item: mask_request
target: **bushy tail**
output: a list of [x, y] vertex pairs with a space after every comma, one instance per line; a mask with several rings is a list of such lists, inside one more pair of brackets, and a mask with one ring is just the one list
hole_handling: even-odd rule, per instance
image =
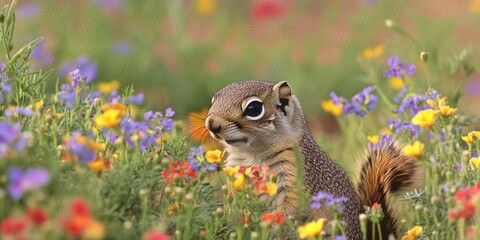
[[[381, 147], [375, 148], [368, 151], [362, 163], [357, 183], [357, 188], [361, 201], [364, 206], [371, 206], [375, 203], [380, 204], [384, 213], [384, 217], [380, 224], [382, 232], [382, 239], [387, 239], [391, 233], [398, 238], [398, 228], [392, 201], [393, 194], [400, 192], [409, 190], [421, 184], [423, 177], [423, 171], [413, 157], [407, 156], [403, 154], [403, 147], [394, 142], [390, 142]], [[367, 229], [369, 231], [367, 239], [372, 239], [372, 228], [370, 222]], [[378, 233], [374, 235], [378, 236]]]

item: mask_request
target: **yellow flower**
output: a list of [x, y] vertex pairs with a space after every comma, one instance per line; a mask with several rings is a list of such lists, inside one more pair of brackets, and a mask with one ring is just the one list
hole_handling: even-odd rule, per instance
[[275, 195], [277, 191], [277, 187], [276, 183], [270, 181], [265, 183], [265, 189], [266, 187], [265, 193], [269, 195], [270, 196], [271, 196]]
[[389, 83], [390, 85], [393, 89], [398, 90], [402, 89], [405, 85], [403, 79], [398, 77], [392, 77], [389, 79]]
[[440, 106], [438, 112], [441, 115], [445, 117], [447, 117], [451, 115], [457, 111], [457, 108], [453, 108], [449, 106], [445, 105], [447, 106]]
[[109, 82], [103, 83], [99, 83], [98, 86], [99, 91], [104, 94], [109, 94], [112, 92], [110, 91], [116, 90], [120, 87], [120, 83], [118, 81], [114, 80]]
[[408, 145], [404, 147], [404, 154], [408, 156], [420, 158], [423, 154], [424, 146], [424, 144], [417, 140], [412, 144]]
[[365, 60], [374, 59], [380, 57], [383, 53], [385, 49], [386, 48], [382, 45], [378, 45], [376, 46], [371, 48], [367, 48], [363, 50], [361, 55]]
[[241, 174], [234, 180], [233, 185], [236, 191], [240, 192], [242, 191], [245, 184], [245, 176], [242, 174]]
[[371, 143], [375, 144], [376, 143], [379, 141], [379, 135], [369, 135], [371, 136], [367, 136], [367, 140]]
[[96, 220], [92, 219], [91, 219], [88, 224], [87, 228], [86, 228], [84, 233], [82, 236], [82, 238], [87, 239], [93, 239], [91, 240], [99, 239], [103, 239], [105, 235], [105, 228], [104, 224]]
[[427, 109], [417, 113], [412, 119], [412, 123], [416, 125], [418, 125], [424, 128], [431, 128], [435, 122], [435, 111], [431, 109]]
[[470, 167], [473, 169], [479, 169], [480, 167], [480, 158], [476, 157], [478, 158], [471, 158], [469, 161]]
[[122, 117], [126, 115], [126, 112], [127, 108], [124, 104], [116, 102], [117, 103], [109, 104], [105, 104], [101, 106], [102, 111], [106, 112], [106, 111], [114, 109], [119, 111]]
[[33, 104], [28, 105], [28, 108], [30, 108], [34, 110], [39, 110], [44, 104], [44, 100], [39, 100], [41, 101], [38, 101]]
[[212, 151], [207, 151], [206, 156], [205, 156], [207, 161], [210, 163], [220, 163], [223, 157], [224, 153], [223, 151], [217, 150], [210, 150]]
[[324, 220], [325, 219], [321, 218], [316, 221], [313, 221], [297, 228], [297, 230], [301, 239], [317, 237], [318, 236], [321, 234], [323, 228]]
[[115, 109], [111, 109], [101, 114], [95, 118], [96, 127], [99, 129], [106, 127], [107, 128], [112, 128], [118, 126], [120, 122], [121, 118], [121, 112]]
[[195, 7], [197, 14], [205, 16], [211, 15], [215, 10], [216, 8], [216, 0], [196, 0], [195, 3], [196, 3]]
[[333, 100], [325, 100], [327, 101], [322, 101], [322, 103], [321, 104], [324, 111], [330, 113], [335, 116], [338, 116], [342, 114], [343, 103], [342, 105], [341, 103], [337, 105], [336, 106], [333, 102]]
[[89, 162], [89, 166], [93, 171], [97, 172], [101, 172], [103, 169], [103, 161], [101, 160], [97, 160], [95, 161], [94, 161], [90, 163]]
[[415, 226], [413, 227], [407, 231], [407, 235], [406, 233], [402, 238], [402, 240], [414, 240], [422, 233], [423, 229], [421, 226]]
[[461, 136], [462, 140], [463, 140], [468, 144], [472, 144], [474, 141], [474, 134], [475, 133], [471, 132], [469, 133], [465, 136]]
[[238, 166], [234, 167], [225, 167], [223, 170], [223, 172], [227, 175], [231, 177], [235, 176], [238, 172], [240, 167]]

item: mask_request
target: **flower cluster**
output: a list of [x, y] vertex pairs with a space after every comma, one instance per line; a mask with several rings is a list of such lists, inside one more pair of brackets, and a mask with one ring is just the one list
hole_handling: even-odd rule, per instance
[[[140, 150], [145, 151], [157, 146], [160, 141], [165, 131], [168, 132], [172, 130], [174, 126], [173, 120], [171, 118], [175, 113], [171, 108], [167, 108], [164, 115], [160, 112], [148, 112], [144, 114], [145, 121], [137, 121], [133, 118], [128, 116], [124, 117], [126, 109], [125, 105], [118, 103], [114, 103], [111, 108], [108, 104], [104, 109], [104, 113], [96, 117], [95, 121], [98, 127], [109, 128], [102, 132], [108, 139], [110, 143], [115, 143], [121, 136], [126, 142], [129, 147], [135, 147], [137, 141]], [[120, 128], [115, 128], [120, 125]]]
[[404, 96], [405, 89], [401, 91], [394, 101], [399, 104], [399, 107], [394, 112], [401, 113], [405, 113], [408, 111], [414, 116], [419, 112], [428, 109], [433, 109], [426, 101], [432, 101], [438, 98], [438, 93], [435, 89], [431, 89], [425, 94], [411, 94]]
[[19, 115], [27, 117], [31, 117], [33, 113], [33, 110], [29, 107], [23, 107], [9, 106], [5, 111], [5, 116], [9, 117], [14, 116], [14, 117], [18, 117]]
[[63, 228], [70, 236], [74, 238], [93, 239], [102, 239], [105, 234], [105, 229], [104, 224], [93, 218], [88, 205], [84, 200], [80, 199], [74, 199], [70, 205], [69, 213], [63, 218], [62, 222]]
[[104, 144], [100, 144], [80, 134], [80, 132], [74, 132], [71, 136], [67, 137], [65, 141], [65, 145], [68, 151], [64, 156], [64, 160], [76, 160], [81, 163], [90, 163], [98, 158], [98, 152], [105, 148]]
[[16, 167], [11, 167], [8, 171], [8, 180], [9, 178], [8, 193], [12, 199], [17, 200], [21, 198], [26, 192], [30, 190], [34, 190], [40, 188], [49, 182], [50, 178], [48, 171], [44, 168], [31, 168], [24, 171]]
[[58, 101], [63, 104], [66, 109], [72, 108], [77, 101], [81, 101], [85, 99], [85, 93], [80, 87], [82, 82], [88, 85], [87, 77], [82, 75], [79, 69], [76, 69], [70, 72], [70, 83], [63, 83], [60, 87], [60, 91], [57, 97]]
[[457, 190], [455, 194], [455, 199], [458, 205], [456, 209], [450, 210], [449, 215], [450, 218], [461, 218], [466, 219], [472, 216], [476, 213], [476, 209], [480, 208], [478, 200], [480, 197], [480, 182], [476, 186]]
[[27, 239], [26, 237], [27, 233], [27, 229], [31, 227], [42, 227], [48, 219], [48, 215], [47, 215], [46, 211], [40, 208], [29, 208], [24, 214], [23, 216], [14, 217], [12, 216], [5, 218], [0, 221], [0, 236], [3, 239]]
[[168, 184], [173, 184], [175, 179], [184, 179], [186, 175], [187, 176], [192, 179], [196, 179], [197, 175], [194, 169], [190, 167], [190, 165], [188, 161], [178, 161], [174, 162], [169, 163], [167, 168], [163, 170], [161, 174]]
[[286, 217], [281, 214], [282, 213], [278, 211], [276, 212], [266, 213], [262, 214], [261, 219], [263, 223], [264, 224], [268, 226], [273, 225], [281, 225], [285, 222], [286, 218]]
[[200, 147], [192, 147], [190, 152], [188, 156], [189, 163], [192, 168], [197, 172], [199, 171], [203, 164], [204, 168], [208, 171], [215, 171], [219, 169], [219, 164], [221, 163], [224, 156], [225, 152], [220, 150], [212, 150], [206, 152], [206, 154], [203, 146], [198, 146]]
[[368, 145], [370, 149], [380, 149], [392, 142], [393, 142], [394, 138], [389, 134], [381, 134], [379, 135], [372, 135], [367, 137], [369, 143]]
[[394, 131], [395, 134], [399, 134], [401, 131], [405, 130], [411, 135], [417, 137], [420, 130], [420, 127], [410, 122], [405, 122], [401, 120], [397, 119], [391, 119], [387, 120], [387, 122], [388, 126], [389, 124], [390, 129]]
[[320, 192], [313, 196], [312, 198], [312, 202], [310, 206], [311, 208], [316, 209], [320, 209], [324, 203], [327, 206], [332, 207], [337, 210], [337, 211], [342, 212], [344, 208], [344, 204], [348, 201], [348, 198], [344, 197], [345, 196], [336, 197], [332, 194], [324, 192]]
[[15, 152], [20, 152], [24, 150], [27, 146], [28, 142], [28, 132], [20, 132], [20, 127], [18, 124], [14, 124], [4, 121], [0, 121], [0, 158], [9, 156]]
[[268, 165], [263, 164], [259, 167], [258, 165], [254, 165], [248, 168], [243, 166], [231, 167], [227, 167], [223, 169], [224, 172], [233, 182], [230, 183], [230, 189], [234, 189], [238, 192], [242, 192], [246, 185], [253, 188], [253, 193], [259, 195], [266, 194], [271, 196], [275, 194], [277, 190], [277, 186], [275, 182], [275, 174], [269, 173]]
[[330, 93], [330, 97], [332, 101], [333, 105], [329, 104], [329, 102], [324, 102], [324, 109], [327, 108], [329, 112], [336, 114], [340, 112], [337, 108], [341, 106], [343, 114], [354, 114], [361, 117], [365, 117], [368, 111], [371, 111], [375, 109], [379, 98], [371, 93], [377, 88], [375, 86], [371, 86], [365, 88], [358, 93], [352, 97], [350, 101], [338, 96], [333, 92]]
[[[85, 83], [88, 84], [95, 79], [97, 75], [98, 69], [97, 63], [94, 62], [89, 59], [85, 56], [81, 56], [74, 62], [69, 62], [64, 64], [60, 69], [60, 75], [65, 78], [66, 77], [71, 77], [72, 79], [72, 84], [73, 88], [78, 86], [74, 84], [75, 77], [76, 78], [75, 74], [72, 74], [72, 72], [77, 72], [77, 71], [82, 73], [84, 77]], [[70, 72], [70, 76], [68, 75]]]
[[400, 61], [399, 57], [397, 56], [391, 56], [387, 61], [388, 66], [389, 64], [389, 70], [386, 70], [384, 73], [385, 76], [391, 78], [389, 77], [393, 77], [404, 78], [410, 76], [415, 72], [416, 68], [414, 64], [410, 64], [408, 65], [404, 62]]

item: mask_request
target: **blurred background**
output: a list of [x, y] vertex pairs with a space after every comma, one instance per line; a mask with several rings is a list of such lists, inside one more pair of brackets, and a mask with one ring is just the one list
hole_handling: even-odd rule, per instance
[[[283, 80], [289, 81], [310, 117], [335, 124], [322, 110], [321, 103], [332, 90], [348, 98], [366, 86], [372, 85], [372, 76], [393, 98], [399, 87], [382, 75], [387, 68], [385, 60], [394, 55], [399, 56], [404, 62], [416, 64], [419, 72], [424, 70], [418, 53], [428, 50], [433, 68], [453, 64], [449, 59], [465, 51], [472, 52], [471, 58], [477, 58], [480, 45], [480, 0], [419, 0], [391, 1], [355, 0], [320, 1], [316, 0], [164, 0], [18, 0], [16, 36], [17, 48], [38, 36], [45, 36], [44, 42], [35, 49], [32, 59], [36, 68], [55, 70], [49, 86], [53, 92], [56, 80], [63, 81], [68, 71], [79, 67], [95, 84], [117, 80], [123, 87], [134, 85], [136, 92], [145, 92], [145, 106], [151, 109], [163, 109], [172, 106], [180, 118], [209, 106], [212, 94], [227, 84], [236, 81], [255, 79], [277, 82]], [[472, 101], [479, 101], [480, 80], [478, 75], [471, 75], [465, 86], [464, 110], [479, 112]], [[433, 85], [441, 92], [452, 85], [442, 83], [443, 74], [440, 70]], [[399, 27], [386, 27], [386, 21]], [[412, 80], [421, 83], [423, 79], [416, 79]]]

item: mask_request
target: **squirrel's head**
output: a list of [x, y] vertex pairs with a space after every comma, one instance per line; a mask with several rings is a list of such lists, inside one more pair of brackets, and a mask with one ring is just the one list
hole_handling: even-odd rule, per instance
[[223, 143], [227, 148], [244, 149], [251, 150], [271, 146], [274, 142], [292, 140], [292, 136], [297, 136], [298, 129], [295, 128], [294, 120], [298, 118], [298, 114], [304, 115], [295, 110], [300, 108], [298, 101], [292, 94], [292, 90], [288, 83], [284, 81], [276, 84], [267, 82], [257, 81], [247, 81], [230, 84], [215, 94], [212, 99], [212, 105], [208, 113], [205, 124], [212, 137]]

